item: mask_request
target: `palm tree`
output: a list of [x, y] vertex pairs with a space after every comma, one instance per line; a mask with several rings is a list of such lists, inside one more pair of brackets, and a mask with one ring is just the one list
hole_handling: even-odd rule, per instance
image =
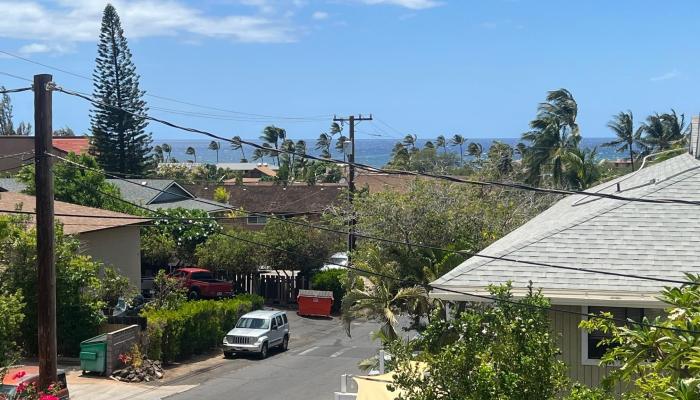
[[348, 141], [347, 137], [341, 134], [337, 140], [336, 142], [335, 149], [343, 154], [343, 161], [346, 161], [346, 156], [344, 144]]
[[431, 141], [429, 140], [425, 143], [424, 148], [431, 149], [435, 149], [435, 144]]
[[439, 135], [436, 139], [435, 145], [437, 146], [435, 147], [442, 147], [444, 151], [445, 155], [447, 152], [447, 141], [444, 135]]
[[280, 165], [280, 160], [279, 147], [279, 142], [285, 140], [286, 136], [286, 131], [273, 125], [271, 125], [264, 128], [263, 132], [260, 138], [270, 149], [274, 149], [275, 151], [270, 150], [268, 154], [272, 155], [274, 159], [276, 159], [278, 165]]
[[256, 148], [253, 153], [252, 160], [257, 161], [257, 160], [261, 160], [262, 163], [264, 163], [264, 158], [266, 154], [266, 151], [262, 149]]
[[208, 147], [209, 150], [216, 151], [216, 162], [218, 165], [219, 161], [219, 155], [220, 143], [216, 141], [211, 141]]
[[155, 145], [153, 149], [155, 156], [155, 161], [158, 163], [160, 163], [164, 161], [163, 152], [162, 146], [158, 145]]
[[188, 148], [187, 146], [186, 153], [187, 155], [191, 155], [194, 156], [194, 163], [196, 163], [197, 162], [196, 151], [194, 147], [189, 146]]
[[410, 152], [403, 143], [397, 142], [394, 146], [392, 150], [392, 154], [390, 163], [392, 167], [406, 169], [410, 161]]
[[648, 154], [654, 152], [662, 151], [671, 149], [678, 142], [684, 139], [687, 128], [685, 122], [684, 114], [678, 115], [672, 108], [671, 113], [666, 113], [659, 115], [658, 113], [648, 116], [646, 121], [642, 126], [644, 131], [644, 135], [640, 141], [644, 149], [644, 153]]
[[569, 187], [578, 190], [585, 190], [597, 182], [600, 177], [600, 170], [597, 159], [597, 148], [581, 150], [577, 148], [566, 153], [564, 161], [566, 167], [565, 176]]
[[644, 130], [643, 126], [640, 126], [635, 132], [634, 128], [633, 115], [631, 111], [619, 112], [607, 125], [616, 135], [618, 139], [602, 144], [606, 147], [615, 147], [620, 146], [616, 150], [617, 153], [628, 151], [632, 168], [634, 171], [634, 156], [635, 152], [634, 147], [640, 143], [642, 134]]
[[470, 142], [468, 146], [467, 153], [471, 156], [477, 158], [475, 159], [480, 159], [482, 155], [483, 151], [483, 147], [480, 143], [476, 142]]
[[321, 133], [318, 138], [316, 142], [315, 149], [317, 150], [321, 150], [320, 156], [323, 158], [331, 158], [330, 149], [332, 142], [332, 136], [326, 133]]
[[415, 148], [417, 139], [417, 135], [413, 134], [409, 134], [404, 137], [403, 142], [404, 145], [413, 149]]
[[169, 144], [165, 143], [164, 142], [161, 146], [163, 152], [166, 153], [167, 153], [167, 157], [166, 161], [170, 161], [171, 157], [172, 148]]
[[459, 134], [455, 134], [450, 141], [450, 142], [453, 146], [457, 146], [458, 144], [460, 151], [460, 165], [463, 165], [463, 146], [466, 142], [466, 140], [463, 136]]
[[580, 141], [579, 127], [576, 122], [577, 112], [577, 104], [570, 92], [566, 88], [548, 92], [546, 102], [539, 104], [536, 118], [530, 122], [531, 130], [522, 135], [523, 140], [530, 142], [524, 161], [528, 173], [527, 182], [534, 185], [539, 184], [544, 167], [550, 172], [555, 185], [562, 186], [566, 185], [564, 174], [564, 160], [569, 152], [577, 148]]
[[244, 163], [248, 161], [245, 154], [245, 150], [240, 136], [234, 136], [231, 141], [231, 146], [232, 150], [240, 150], [241, 152], [242, 157], [240, 160], [240, 162]]
[[411, 304], [426, 300], [426, 292], [424, 288], [417, 286], [401, 288], [392, 281], [385, 279], [378, 279], [374, 276], [367, 278], [373, 283], [362, 289], [355, 288], [347, 292], [342, 300], [342, 318], [347, 334], [350, 335], [350, 327], [353, 320], [360, 318], [367, 318], [379, 321], [381, 325], [379, 331], [372, 334], [376, 338], [380, 338], [385, 344], [398, 338], [397, 327], [397, 317], [408, 310]]

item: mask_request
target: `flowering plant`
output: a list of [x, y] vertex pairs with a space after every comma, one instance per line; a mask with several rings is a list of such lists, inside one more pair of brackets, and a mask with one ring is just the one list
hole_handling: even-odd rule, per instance
[[[58, 395], [61, 389], [60, 384], [55, 383], [48, 386], [46, 391], [40, 391], [37, 387], [36, 382], [21, 382], [16, 389], [16, 393], [12, 400], [59, 400]], [[13, 379], [20, 379], [26, 375], [26, 372], [22, 370], [13, 375]]]

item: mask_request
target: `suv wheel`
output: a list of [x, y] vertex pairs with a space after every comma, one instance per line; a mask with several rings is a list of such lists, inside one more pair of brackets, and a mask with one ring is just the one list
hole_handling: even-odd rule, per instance
[[188, 298], [191, 300], [198, 300], [200, 296], [198, 290], [194, 289], [188, 293]]
[[289, 336], [285, 335], [281, 344], [280, 347], [283, 352], [288, 350], [289, 338]]
[[226, 359], [230, 359], [234, 358], [234, 353], [230, 352], [224, 352], [224, 358]]
[[267, 342], [263, 344], [260, 353], [260, 357], [261, 359], [265, 359], [267, 357], [268, 353], [268, 346]]

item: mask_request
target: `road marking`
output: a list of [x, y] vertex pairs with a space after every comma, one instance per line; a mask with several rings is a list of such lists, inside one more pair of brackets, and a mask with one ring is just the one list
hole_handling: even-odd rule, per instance
[[298, 354], [300, 355], [304, 355], [309, 353], [319, 348], [318, 346], [314, 346]]
[[330, 354], [330, 358], [334, 358], [338, 357], [347, 351], [353, 349], [357, 347], [358, 346], [353, 346], [351, 347], [342, 349], [331, 355]]

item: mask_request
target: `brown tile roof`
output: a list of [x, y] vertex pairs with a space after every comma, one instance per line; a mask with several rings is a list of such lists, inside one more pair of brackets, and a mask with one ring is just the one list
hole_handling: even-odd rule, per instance
[[268, 176], [273, 177], [277, 176], [277, 172], [272, 169], [268, 166], [264, 165], [261, 166], [256, 166], [255, 170], [256, 169], [262, 173]]
[[65, 137], [53, 137], [53, 146], [67, 153], [72, 152], [78, 154], [83, 154], [88, 152], [90, 146], [88, 137], [86, 136]]
[[[247, 211], [254, 212], [284, 214], [309, 214], [318, 213], [339, 202], [339, 196], [347, 186], [340, 184], [319, 184], [315, 185], [297, 184], [285, 186], [263, 182], [255, 184], [245, 185], [224, 185], [231, 195], [228, 203], [233, 207]], [[184, 185], [188, 191], [200, 197], [212, 199], [216, 185]]]
[[[149, 220], [143, 219], [127, 219], [123, 217], [132, 217], [131, 215], [57, 201], [54, 201], [54, 210], [57, 220], [64, 224], [64, 233], [69, 234], [76, 234], [114, 228], [147, 222]], [[36, 200], [34, 196], [18, 193], [8, 192], [0, 193], [0, 210], [16, 210], [18, 204], [22, 204], [22, 210], [34, 212]], [[90, 218], [90, 216], [111, 217], [115, 218]], [[61, 216], [60, 214], [79, 215], [77, 216]], [[5, 214], [1, 211], [0, 214]]]

